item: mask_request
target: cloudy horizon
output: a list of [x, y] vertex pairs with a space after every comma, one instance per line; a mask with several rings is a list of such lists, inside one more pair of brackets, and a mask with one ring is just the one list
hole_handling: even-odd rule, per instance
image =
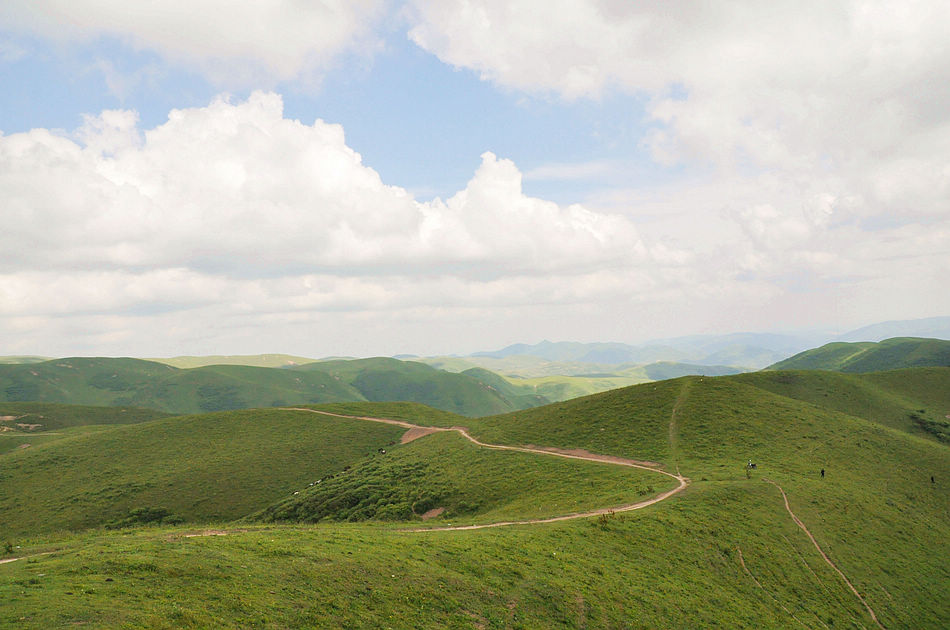
[[934, 2], [723, 3], [705, 6], [584, 0], [332, 1], [292, 5], [274, 0], [234, 6], [216, 1], [168, 2], [134, 11], [111, 0], [9, 0], [0, 10], [0, 192], [3, 225], [0, 242], [0, 354], [148, 356], [281, 353], [309, 356], [460, 354], [543, 340], [635, 342], [693, 334], [854, 329], [872, 323], [950, 315], [950, 50], [944, 32], [950, 6]]

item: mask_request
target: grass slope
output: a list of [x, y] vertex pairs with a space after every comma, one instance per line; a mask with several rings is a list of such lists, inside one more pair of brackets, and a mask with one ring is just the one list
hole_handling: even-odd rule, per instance
[[[103, 407], [49, 403], [19, 402], [0, 402], [0, 427], [7, 426], [22, 432], [33, 433], [40, 431], [53, 431], [73, 427], [88, 425], [100, 425], [133, 424], [166, 417], [169, 413], [148, 409], [129, 407]], [[17, 423], [35, 425], [31, 428], [16, 427]]]
[[950, 366], [950, 341], [936, 339], [914, 338], [893, 338], [876, 343], [872, 342], [845, 343], [837, 342], [800, 353], [790, 358], [771, 365], [768, 370], [831, 370], [852, 373], [862, 373], [916, 367]]
[[950, 368], [914, 368], [909, 369], [861, 374], [851, 374], [816, 371], [802, 371], [760, 372], [738, 376], [736, 380], [785, 396], [858, 417], [916, 435], [950, 443], [950, 424], [947, 417], [950, 413]]
[[547, 400], [512, 386], [502, 386], [492, 374], [480, 372], [476, 376], [443, 372], [418, 363], [386, 359], [318, 362], [291, 369], [258, 367], [241, 365], [214, 365], [185, 369], [139, 359], [91, 358], [68, 358], [27, 365], [0, 365], [0, 401], [37, 401], [106, 406], [134, 406], [159, 409], [176, 414], [347, 401], [403, 401], [418, 402], [464, 415], [486, 415], [543, 404]]
[[[689, 378], [635, 387], [553, 406], [547, 415], [534, 410], [482, 420], [472, 431], [505, 443], [544, 440], [627, 456], [634, 444], [641, 455], [677, 469], [697, 482], [691, 493], [710, 485], [743, 483], [743, 464], [750, 458], [760, 464], [756, 475], [769, 476], [784, 487], [797, 514], [806, 522], [826, 550], [858, 586], [889, 627], [940, 627], [950, 618], [947, 606], [950, 585], [950, 448], [862, 418], [779, 395], [744, 382], [745, 377]], [[787, 517], [775, 489], [776, 503], [772, 517], [776, 523]], [[748, 523], [753, 527], [773, 527], [772, 521]], [[706, 524], [715, 522], [712, 505]], [[822, 467], [829, 473], [824, 480], [817, 473]], [[930, 476], [943, 481], [932, 485]], [[654, 418], [641, 424], [637, 418]]]
[[160, 508], [188, 521], [234, 520], [258, 510], [314, 480], [332, 474], [398, 440], [403, 430], [392, 426], [322, 416], [306, 412], [277, 410], [252, 410], [168, 418], [86, 434], [3, 455], [0, 482], [0, 530], [7, 535], [100, 526], [124, 517], [133, 509]]
[[19, 449], [29, 448], [68, 437], [97, 431], [118, 424], [132, 424], [167, 417], [166, 413], [148, 409], [128, 408], [98, 407], [49, 403], [8, 403], [0, 403], [0, 454]]
[[[735, 376], [713, 378], [691, 377], [643, 385], [505, 415], [466, 420], [475, 436], [490, 442], [543, 444], [657, 461], [694, 479], [688, 490], [650, 508], [612, 518], [466, 532], [408, 532], [403, 524], [321, 523], [315, 526], [247, 526], [222, 537], [183, 538], [188, 530], [163, 528], [120, 534], [93, 532], [61, 538], [16, 538], [22, 553], [54, 552], [0, 566], [1, 623], [41, 628], [82, 622], [100, 626], [217, 627], [695, 628], [700, 627], [814, 628], [875, 627], [866, 610], [788, 514], [779, 490], [761, 479], [766, 476], [785, 488], [791, 507], [888, 628], [946, 628], [950, 614], [950, 447], [840, 410], [787, 396]], [[395, 450], [390, 459], [368, 458], [337, 477], [341, 493], [358, 490], [360, 478], [384, 488], [445, 483], [447, 502], [464, 485], [531, 488], [527, 471], [505, 467], [493, 476], [459, 453], [436, 465], [440, 452], [459, 446], [448, 436], [430, 436]], [[942, 400], [940, 375], [918, 370], [880, 377], [879, 387], [914, 401]], [[413, 499], [409, 493], [373, 503], [376, 510]], [[478, 473], [472, 483], [452, 468], [461, 460]], [[743, 468], [750, 457], [759, 469], [748, 479]], [[542, 484], [539, 499], [560, 489]], [[432, 418], [443, 425], [454, 417]]]
[[462, 415], [475, 416], [494, 414], [542, 404], [547, 401], [542, 397], [534, 396], [512, 387], [505, 389], [514, 399], [507, 398], [497, 378], [487, 376], [487, 372], [479, 371], [474, 375], [445, 372], [421, 363], [380, 357], [376, 358], [342, 361], [326, 361], [304, 365], [293, 371], [304, 373], [325, 373], [357, 390], [367, 401], [398, 401], [417, 402]]
[[336, 476], [267, 508], [257, 517], [265, 521], [307, 521], [411, 520], [434, 508], [445, 509], [438, 521], [451, 520], [454, 525], [538, 518], [581, 512], [607, 506], [633, 503], [646, 496], [674, 488], [675, 480], [652, 472], [600, 463], [568, 460], [552, 456], [486, 449], [473, 444], [455, 432], [435, 434], [387, 451], [386, 456], [369, 459]]

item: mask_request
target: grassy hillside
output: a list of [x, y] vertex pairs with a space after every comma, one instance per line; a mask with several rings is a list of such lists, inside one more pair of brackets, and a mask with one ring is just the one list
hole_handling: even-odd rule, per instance
[[833, 343], [800, 353], [790, 358], [771, 365], [768, 370], [831, 370], [852, 373], [862, 373], [916, 367], [950, 366], [950, 341], [936, 339], [914, 338], [894, 338], [879, 342]]
[[643, 497], [677, 487], [675, 480], [649, 471], [528, 453], [493, 450], [478, 447], [454, 432], [435, 434], [402, 446], [388, 449], [386, 456], [363, 460], [349, 470], [267, 508], [257, 518], [267, 521], [306, 521], [411, 520], [431, 509], [444, 508], [439, 521], [449, 520], [454, 524], [484, 523], [547, 517], [636, 502]]
[[[779, 393], [779, 385], [742, 376], [692, 377], [646, 384], [509, 414], [464, 420], [476, 437], [488, 442], [557, 446], [656, 461], [693, 479], [687, 490], [647, 509], [600, 519], [475, 531], [408, 532], [406, 522], [353, 524], [322, 521], [315, 525], [222, 525], [229, 535], [186, 538], [195, 529], [165, 528], [118, 533], [92, 532], [61, 537], [18, 534], [19, 554], [54, 552], [0, 566], [0, 624], [41, 628], [82, 622], [100, 626], [213, 627], [576, 628], [863, 628], [878, 627], [841, 576], [846, 576], [887, 628], [946, 628], [950, 614], [950, 447], [844, 410]], [[554, 458], [497, 462], [445, 433], [362, 458], [315, 489], [284, 490], [277, 506], [315, 511], [333, 497], [366, 497], [374, 515], [428, 499], [412, 492], [429, 488], [439, 491], [437, 499], [464, 516], [461, 496], [479, 492], [486, 513], [523, 514], [532, 509], [531, 497], [549, 505], [612, 489], [610, 482], [589, 492], [591, 474], [548, 469]], [[946, 383], [941, 371], [912, 370], [855, 381], [921, 406], [941, 404]], [[787, 511], [781, 491], [764, 478], [777, 482], [788, 495], [789, 506], [842, 574], [830, 566]], [[260, 481], [294, 466], [284, 459], [276, 465], [253, 466]], [[426, 411], [432, 424], [451, 425], [460, 418]], [[129, 432], [176, 421], [168, 419], [108, 431]], [[395, 404], [375, 411], [410, 416], [411, 407]], [[815, 381], [809, 385], [834, 393], [840, 380]], [[367, 408], [353, 403], [333, 407], [366, 413]], [[744, 463], [755, 459], [759, 468], [747, 478]], [[341, 510], [332, 510], [330, 518], [350, 518]], [[228, 493], [245, 493], [243, 485], [230, 488]], [[567, 484], [553, 480], [574, 473]]]
[[7, 403], [0, 403], [0, 454], [19, 449], [29, 448], [75, 435], [93, 432], [117, 424], [132, 424], [165, 417], [170, 414], [152, 410], [132, 408], [97, 407], [48, 403]]
[[[539, 410], [480, 420], [473, 429], [478, 436], [515, 443], [538, 441], [630, 456], [634, 450], [642, 457], [659, 461], [696, 480], [695, 493], [711, 484], [744, 484], [743, 464], [750, 458], [759, 463], [755, 476], [765, 476], [780, 483], [789, 494], [793, 509], [806, 523], [876, 609], [883, 609], [895, 627], [940, 627], [950, 616], [947, 604], [950, 586], [950, 448], [856, 416], [789, 398], [746, 383], [743, 377], [691, 378], [639, 386], [564, 403]], [[778, 494], [773, 518], [784, 519]], [[919, 611], [928, 611], [927, 624], [914, 620]], [[934, 386], [934, 374], [924, 371], [921, 378]], [[817, 474], [823, 467], [828, 473], [824, 480]], [[931, 475], [945, 482], [931, 484]], [[772, 527], [763, 521], [754, 527]], [[913, 380], [913, 372], [903, 379]]]
[[947, 417], [950, 412], [950, 368], [918, 368], [863, 374], [852, 374], [806, 371], [762, 372], [737, 376], [737, 380], [778, 394], [851, 415], [916, 435], [950, 443], [950, 424]]
[[[53, 431], [76, 426], [96, 425], [132, 424], [167, 417], [167, 413], [155, 410], [130, 407], [102, 407], [48, 403], [16, 402], [0, 402], [0, 431], [5, 425], [13, 432], [33, 433], [47, 431]], [[30, 426], [21, 427], [17, 424], [25, 424]]]
[[357, 390], [366, 401], [400, 401], [417, 402], [455, 413], [472, 416], [487, 415], [545, 404], [546, 399], [532, 394], [529, 390], [503, 385], [498, 378], [484, 371], [458, 374], [441, 371], [421, 363], [387, 358], [374, 358], [342, 361], [326, 361], [304, 365], [293, 371], [305, 373], [325, 373]]
[[3, 455], [0, 482], [0, 531], [12, 536], [32, 532], [100, 526], [126, 517], [132, 509], [161, 508], [186, 521], [234, 520], [256, 511], [320, 478], [338, 471], [398, 440], [403, 428], [283, 410], [253, 410], [168, 418], [86, 434]]
[[384, 359], [318, 362], [290, 369], [232, 365], [214, 365], [185, 369], [139, 359], [93, 358], [68, 358], [27, 365], [0, 365], [0, 400], [54, 402], [85, 405], [146, 407], [177, 414], [346, 401], [401, 401], [418, 402], [465, 415], [484, 415], [519, 409], [544, 403], [547, 399], [513, 386], [503, 386], [489, 374], [468, 375], [443, 372], [418, 363]]

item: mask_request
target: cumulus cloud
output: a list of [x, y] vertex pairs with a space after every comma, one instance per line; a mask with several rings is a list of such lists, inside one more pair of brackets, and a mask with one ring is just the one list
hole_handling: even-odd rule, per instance
[[5, 230], [0, 231], [0, 312], [8, 323], [36, 317], [155, 317], [172, 312], [249, 314], [357, 312], [433, 308], [479, 309], [532, 304], [570, 304], [642, 285], [646, 275], [633, 272], [634, 266], [656, 260], [628, 219], [576, 205], [563, 206], [524, 194], [520, 171], [513, 162], [487, 153], [466, 187], [447, 199], [420, 202], [400, 187], [388, 185], [346, 143], [342, 127], [317, 120], [312, 125], [284, 118], [280, 95], [257, 91], [242, 103], [219, 98], [206, 107], [171, 111], [166, 124], [141, 130], [135, 111], [111, 110], [85, 117], [83, 125], [71, 135], [40, 129], [0, 137], [0, 194], [4, 199]]
[[133, 5], [115, 0], [7, 0], [0, 9], [0, 20], [9, 27], [23, 28], [57, 40], [84, 41], [105, 35], [116, 37], [137, 48], [153, 50], [173, 61], [194, 66], [221, 81], [243, 83], [293, 79], [324, 68], [340, 54], [358, 47], [373, 48], [375, 39], [372, 28], [380, 17], [385, 4], [384, 0], [323, 0], [319, 2], [286, 2], [282, 0], [256, 0], [252, 2], [233, 2], [222, 0], [139, 2]]
[[636, 230], [624, 218], [591, 212], [580, 205], [562, 206], [523, 194], [519, 169], [511, 162], [487, 152], [467, 187], [445, 201], [417, 202], [405, 189], [385, 184], [345, 142], [342, 127], [318, 120], [311, 125], [284, 118], [280, 95], [258, 92], [238, 104], [220, 98], [207, 107], [172, 111], [166, 124], [140, 131], [134, 111], [107, 111], [88, 117], [72, 139], [41, 129], [0, 138], [0, 186], [11, 221], [0, 237], [0, 247], [14, 255], [4, 257], [3, 270], [26, 268], [111, 268], [115, 266], [152, 269], [176, 266], [242, 275], [264, 275], [311, 269], [371, 269], [383, 274], [420, 265], [477, 266], [480, 273], [533, 272], [624, 263], [644, 254]]
[[950, 5], [937, 1], [793, 2], [696, 4], [659, 2], [635, 3], [607, 0], [541, 2], [537, 0], [414, 0], [410, 39], [449, 64], [474, 70], [487, 80], [524, 91], [559, 94], [569, 99], [598, 97], [609, 90], [621, 90], [648, 99], [648, 114], [656, 126], [643, 142], [657, 160], [668, 163], [703, 161], [732, 170], [763, 169], [777, 171], [790, 180], [817, 182], [825, 188], [817, 194], [859, 200], [846, 208], [850, 213], [865, 216], [896, 214], [911, 219], [946, 214], [950, 175], [945, 158], [950, 152], [950, 65], [944, 25], [950, 21]]

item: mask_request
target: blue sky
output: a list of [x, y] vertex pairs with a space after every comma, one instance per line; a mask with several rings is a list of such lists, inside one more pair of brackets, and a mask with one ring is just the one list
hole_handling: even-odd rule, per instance
[[810, 329], [843, 330], [878, 321], [944, 315], [949, 311], [950, 235], [950, 59], [941, 30], [948, 10], [942, 3], [850, 2], [638, 5], [611, 0], [333, 1], [289, 5], [276, 0], [236, 6], [215, 0], [129, 5], [105, 0], [10, 0], [0, 11], [0, 208], [7, 229], [0, 237], [0, 354], [76, 354], [149, 355], [286, 352], [313, 356], [462, 353], [541, 339], [632, 342], [684, 334]]

